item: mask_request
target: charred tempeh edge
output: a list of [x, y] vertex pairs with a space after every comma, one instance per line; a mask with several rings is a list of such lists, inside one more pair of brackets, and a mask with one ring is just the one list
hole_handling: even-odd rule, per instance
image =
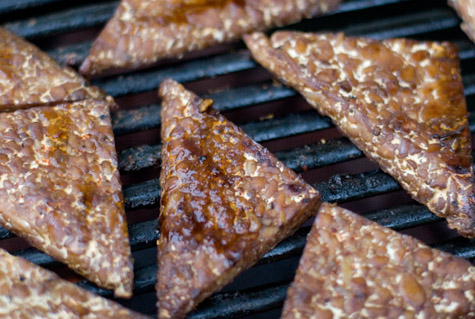
[[29, 241], [32, 245], [64, 263], [99, 286], [114, 290], [116, 296], [131, 297], [133, 281], [132, 262], [115, 148], [109, 113], [109, 103], [102, 100], [87, 100], [79, 102], [61, 104], [54, 107], [39, 107], [0, 114], [0, 224]]
[[321, 207], [308, 238], [294, 281], [288, 291], [281, 319], [341, 318], [475, 318], [475, 269], [468, 261], [429, 247], [413, 237], [400, 234], [390, 229], [377, 224], [347, 210], [324, 203]]
[[40, 105], [54, 104], [60, 102], [72, 102], [92, 98], [97, 99], [106, 98], [105, 92], [96, 87], [87, 85], [86, 81], [78, 74], [68, 67], [60, 67], [53, 59], [29, 42], [0, 27], [0, 111], [6, 111]]
[[346, 37], [342, 34], [316, 34], [293, 32], [276, 32], [270, 39], [260, 32], [245, 37], [245, 41], [256, 60], [284, 82], [294, 87], [322, 114], [330, 117], [342, 132], [371, 159], [378, 163], [384, 171], [392, 175], [413, 198], [425, 205], [436, 215], [447, 219], [450, 227], [467, 237], [475, 237], [475, 195], [468, 116], [459, 67], [458, 50], [451, 43], [421, 42], [404, 39], [395, 39], [380, 41], [362, 38]]
[[166, 80], [161, 84], [160, 93], [162, 100], [162, 169], [160, 177], [162, 192], [159, 224], [161, 236], [158, 242], [158, 271], [157, 286], [159, 318], [182, 318], [207, 296], [220, 289], [294, 231], [319, 208], [320, 197], [317, 191], [307, 184], [301, 178], [279, 161], [266, 149], [252, 140], [239, 128], [211, 108], [212, 101], [202, 99], [172, 80]]
[[452, 6], [463, 20], [461, 27], [462, 29], [473, 42], [475, 42], [475, 0], [449, 0], [448, 2], [450, 6]]
[[178, 57], [187, 52], [200, 49], [217, 44], [241, 38], [243, 34], [250, 32], [293, 23], [305, 18], [323, 14], [337, 8], [341, 0], [205, 0], [187, 1], [165, 0], [161, 1], [145, 0], [122, 0], [114, 16], [108, 23], [93, 45], [89, 56], [84, 62], [80, 69], [81, 73], [87, 75], [98, 74], [108, 69], [115, 68], [133, 68], [150, 64], [167, 57]]
[[67, 281], [62, 279], [52, 272], [46, 270], [19, 257], [12, 256], [0, 247], [0, 318], [18, 319], [23, 318], [35, 319], [56, 318], [81, 319], [79, 318], [98, 319], [114, 318], [121, 319], [143, 319], [150, 318], [127, 309], [116, 303], [86, 291]]

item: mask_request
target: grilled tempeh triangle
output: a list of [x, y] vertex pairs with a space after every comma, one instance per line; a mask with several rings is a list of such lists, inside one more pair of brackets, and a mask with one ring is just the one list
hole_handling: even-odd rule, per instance
[[330, 117], [343, 133], [371, 159], [377, 162], [384, 171], [392, 175], [413, 198], [426, 205], [436, 215], [447, 219], [449, 226], [464, 236], [475, 237], [475, 195], [468, 116], [459, 67], [458, 53], [455, 47], [448, 43], [424, 42], [402, 39], [396, 39], [380, 41], [367, 39], [346, 37], [342, 34], [307, 34], [295, 32], [276, 32], [269, 40], [262, 32], [247, 36], [245, 40], [256, 60], [284, 82], [294, 87], [321, 113]]
[[131, 295], [133, 282], [132, 262], [116, 155], [109, 113], [109, 103], [99, 100], [88, 100], [80, 102], [60, 104], [54, 107], [39, 107], [0, 114], [0, 224], [26, 239], [34, 246], [67, 265], [99, 286], [115, 290], [116, 296], [127, 297]]
[[134, 68], [153, 63], [165, 57], [178, 57], [187, 52], [195, 50], [241, 38], [243, 34], [254, 31], [297, 22], [301, 19], [323, 14], [335, 9], [342, 0], [164, 0], [160, 1], [148, 0], [122, 0], [114, 16], [108, 23], [93, 45], [90, 54], [81, 67], [81, 73], [88, 75], [97, 74], [112, 68]]
[[12, 256], [0, 247], [0, 318], [18, 319], [22, 318], [35, 319], [57, 318], [78, 319], [143, 319], [150, 318], [127, 309], [118, 304], [84, 290], [69, 282], [60, 278], [55, 274], [29, 262], [21, 258]]
[[466, 33], [469, 38], [475, 43], [475, 0], [448, 0], [449, 5], [452, 6], [463, 20], [463, 22], [461, 25], [462, 30]]
[[160, 93], [162, 100], [162, 167], [160, 182], [162, 190], [160, 224], [161, 236], [158, 243], [158, 271], [157, 286], [159, 318], [182, 318], [201, 301], [228, 283], [241, 272], [252, 265], [279, 242], [295, 231], [310, 215], [315, 213], [320, 203], [320, 195], [263, 147], [252, 140], [240, 129], [211, 108], [212, 100], [203, 100], [172, 80], [167, 80], [161, 84]]
[[405, 318], [475, 318], [475, 268], [466, 260], [429, 247], [411, 236], [403, 235], [370, 221], [347, 210], [324, 203], [321, 207], [308, 238], [295, 279], [288, 291], [281, 319], [339, 318], [386, 318], [390, 319]]
[[59, 66], [53, 59], [36, 47], [5, 29], [0, 28], [0, 111], [27, 108], [34, 105], [45, 105], [60, 102], [70, 102], [93, 98], [105, 98], [105, 94], [99, 88], [87, 85], [86, 81], [79, 75], [69, 68]]

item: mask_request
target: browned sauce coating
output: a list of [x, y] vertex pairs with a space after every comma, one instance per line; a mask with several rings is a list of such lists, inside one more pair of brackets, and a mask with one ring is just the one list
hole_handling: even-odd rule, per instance
[[0, 318], [17, 319], [131, 319], [143, 319], [150, 318], [127, 309], [107, 299], [95, 295], [67, 281], [60, 278], [55, 274], [29, 262], [21, 258], [12, 256], [0, 248]]
[[165, 57], [178, 57], [187, 52], [196, 50], [217, 44], [241, 38], [243, 34], [257, 30], [262, 30], [299, 21], [299, 20], [328, 12], [336, 8], [342, 0], [164, 0], [160, 1], [148, 0], [122, 0], [114, 16], [108, 23], [94, 43], [89, 56], [81, 67], [81, 73], [88, 75], [98, 74], [108, 69], [115, 68], [134, 68], [153, 63]]
[[402, 318], [448, 319], [475, 318], [475, 268], [467, 261], [444, 252], [428, 247], [416, 239], [396, 232], [365, 219], [347, 210], [324, 203], [321, 207], [316, 220], [308, 237], [306, 246], [294, 281], [288, 290], [283, 312], [282, 319], [381, 318], [395, 319]]
[[256, 33], [244, 39], [257, 61], [274, 73], [281, 80], [297, 89], [319, 112], [330, 117], [343, 133], [371, 159], [377, 162], [383, 170], [392, 175], [413, 198], [426, 205], [434, 214], [446, 218], [451, 228], [455, 228], [462, 236], [475, 237], [475, 195], [468, 116], [459, 67], [458, 50], [451, 43], [421, 42], [404, 39], [395, 39], [380, 41], [370, 39], [346, 37], [342, 34], [307, 34], [295, 32], [276, 32], [269, 40], [264, 34]]
[[263, 255], [291, 233], [315, 211], [320, 203], [319, 193], [286, 167], [264, 148], [252, 140], [236, 126], [212, 109], [212, 100], [203, 100], [170, 79], [161, 84], [160, 93], [162, 100], [162, 168], [160, 180], [162, 190], [160, 224], [161, 236], [158, 243], [158, 280], [157, 285], [159, 318], [182, 318], [202, 300], [228, 283], [238, 274], [255, 263]]
[[133, 281], [132, 262], [114, 142], [110, 119], [108, 102], [97, 100], [87, 100], [80, 102], [60, 104], [54, 107], [39, 107], [7, 113], [0, 113], [0, 224], [26, 239], [34, 246], [67, 265], [99, 286], [115, 290], [117, 296], [126, 297], [131, 296]]
[[470, 39], [475, 43], [475, 0], [448, 0], [449, 5], [452, 6], [463, 20], [461, 27], [465, 32]]
[[11, 110], [22, 108], [26, 108], [33, 105], [42, 105], [51, 104], [59, 102], [66, 102], [77, 101], [89, 98], [105, 98], [105, 95], [99, 88], [88, 86], [84, 79], [69, 68], [61, 67], [50, 57], [33, 45], [0, 27], [0, 111]]
[[163, 15], [157, 17], [157, 21], [164, 25], [171, 23], [192, 23], [193, 21], [192, 17], [198, 14], [202, 14], [211, 9], [217, 9], [222, 10], [226, 6], [232, 4], [243, 8], [246, 4], [246, 0], [185, 0], [176, 2], [164, 3], [163, 6], [164, 6]]

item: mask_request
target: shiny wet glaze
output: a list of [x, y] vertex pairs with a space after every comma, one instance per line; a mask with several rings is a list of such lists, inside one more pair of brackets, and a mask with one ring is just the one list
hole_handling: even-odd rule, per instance
[[181, 318], [203, 299], [233, 279], [236, 275], [256, 262], [258, 258], [290, 234], [315, 211], [319, 204], [319, 194], [260, 145], [253, 141], [238, 128], [212, 109], [210, 100], [203, 100], [169, 79], [161, 85], [162, 109], [162, 169], [160, 178], [162, 190], [161, 202], [159, 252], [158, 293], [160, 318]]

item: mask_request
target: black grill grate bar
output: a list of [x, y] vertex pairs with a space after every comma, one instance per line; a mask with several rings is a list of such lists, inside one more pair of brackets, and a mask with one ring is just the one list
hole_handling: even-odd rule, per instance
[[410, 0], [365, 0], [363, 1], [346, 1], [341, 4], [337, 11], [330, 13], [330, 15], [335, 15], [333, 14], [352, 12], [365, 9], [371, 8], [375, 8], [392, 4], [400, 3], [404, 2], [408, 2]]
[[[30, 19], [14, 21], [4, 24], [5, 27], [22, 36], [29, 38], [50, 36], [56, 34], [79, 30], [90, 27], [98, 27], [106, 23], [112, 16], [119, 2], [114, 0], [111, 2], [90, 4], [63, 11], [48, 14], [36, 17], [33, 24]], [[354, 12], [404, 2], [408, 2], [408, 0], [348, 0], [341, 5], [340, 9], [331, 14]], [[30, 7], [37, 7], [57, 2], [62, 0], [26, 0], [14, 1], [6, 0], [4, 3], [0, 3], [0, 14]]]
[[469, 74], [463, 76], [464, 92], [465, 96], [467, 97], [473, 95], [475, 95], [475, 74]]
[[[296, 91], [287, 87], [268, 84], [262, 85], [251, 85], [243, 87], [227, 89], [216, 93], [206, 95], [206, 97], [214, 100], [213, 108], [220, 111], [227, 111], [240, 109], [258, 104], [271, 102], [297, 95]], [[152, 128], [160, 125], [160, 114], [161, 106], [156, 104], [141, 107], [131, 110], [121, 110], [113, 114], [112, 119], [112, 123], [115, 135], [120, 135], [132, 133], [138, 131]]]
[[216, 56], [209, 58], [199, 59], [183, 63], [176, 66], [160, 69], [155, 69], [124, 75], [112, 78], [93, 81], [93, 83], [105, 90], [109, 94], [115, 97], [139, 93], [156, 90], [160, 83], [167, 78], [172, 78], [179, 82], [183, 83], [216, 76], [248, 70], [256, 67], [256, 63], [250, 58], [250, 53], [244, 49], [240, 51]]
[[363, 35], [371, 38], [380, 39], [404, 37], [436, 31], [443, 30], [457, 26], [460, 24], [460, 20], [453, 11], [448, 8], [444, 9], [438, 9], [412, 14], [390, 18], [387, 17], [381, 20], [377, 20], [358, 24], [353, 24], [343, 30], [346, 34], [351, 35], [361, 36]]
[[63, 65], [67, 65], [74, 66], [78, 67], [87, 57], [90, 49], [92, 45], [93, 41], [87, 41], [85, 42], [77, 43], [63, 46], [46, 51], [49, 55], [53, 57], [56, 61]]
[[46, 15], [35, 17], [34, 21], [29, 19], [11, 22], [3, 24], [4, 27], [21, 36], [26, 38], [45, 37], [52, 36], [56, 34], [69, 32], [92, 27], [100, 26], [110, 19], [119, 2], [113, 2], [111, 3], [98, 3], [58, 12], [46, 14]]
[[0, 14], [4, 14], [14, 12], [20, 10], [29, 8], [40, 7], [60, 2], [65, 2], [68, 0], [3, 0], [1, 1], [0, 2]]

